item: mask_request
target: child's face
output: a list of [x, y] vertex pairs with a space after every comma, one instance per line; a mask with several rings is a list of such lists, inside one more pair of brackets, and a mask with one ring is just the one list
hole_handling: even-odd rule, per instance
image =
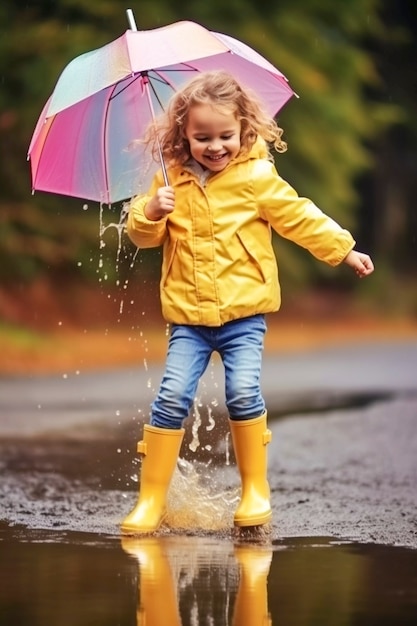
[[205, 168], [214, 172], [222, 171], [231, 160], [237, 156], [241, 148], [240, 140], [241, 124], [236, 118], [233, 112], [216, 108], [208, 104], [198, 104], [191, 107], [188, 114], [188, 118], [185, 130], [185, 135], [189, 143], [191, 156]]

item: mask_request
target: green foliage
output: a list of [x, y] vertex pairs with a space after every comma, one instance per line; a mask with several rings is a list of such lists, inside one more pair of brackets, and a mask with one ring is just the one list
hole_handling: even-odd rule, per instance
[[[158, 27], [177, 20], [194, 20], [213, 30], [227, 33], [251, 45], [283, 71], [300, 98], [292, 100], [279, 115], [279, 122], [284, 128], [289, 151], [276, 159], [279, 171], [301, 194], [312, 198], [322, 209], [354, 232], [359, 226], [357, 178], [373, 168], [375, 156], [371, 149], [389, 126], [405, 123], [402, 107], [377, 96], [383, 91], [383, 80], [371, 51], [393, 37], [381, 18], [380, 2], [375, 0], [282, 0], [267, 8], [256, 0], [203, 1], [137, 0], [131, 3], [139, 29]], [[5, 0], [0, 4], [0, 186], [2, 190], [0, 201], [0, 280], [31, 280], [39, 274], [96, 277], [99, 252], [99, 212], [93, 207], [87, 212], [82, 211], [82, 201], [39, 193], [31, 196], [29, 166], [26, 162], [26, 153], [36, 121], [63, 68], [75, 56], [108, 43], [128, 28], [125, 3], [118, 0], [103, 0], [94, 3], [86, 0], [34, 0], [23, 3]], [[321, 275], [326, 278], [329, 272], [302, 252], [284, 248], [280, 257], [284, 272], [297, 266], [295, 279], [301, 282]], [[116, 253], [117, 241], [112, 241], [105, 247], [110, 259]], [[400, 46], [407, 37], [406, 29], [396, 36]]]
[[32, 330], [11, 324], [0, 322], [0, 342], [3, 343], [7, 342], [11, 343], [17, 347], [27, 349], [36, 348], [40, 348], [44, 345], [45, 339], [40, 333]]

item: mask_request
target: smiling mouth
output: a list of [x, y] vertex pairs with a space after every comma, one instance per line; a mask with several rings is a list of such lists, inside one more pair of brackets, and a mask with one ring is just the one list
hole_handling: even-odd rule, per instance
[[207, 155], [206, 159], [207, 158], [212, 161], [219, 161], [223, 159], [223, 158], [227, 156], [227, 153], [222, 153], [224, 154], [216, 155]]

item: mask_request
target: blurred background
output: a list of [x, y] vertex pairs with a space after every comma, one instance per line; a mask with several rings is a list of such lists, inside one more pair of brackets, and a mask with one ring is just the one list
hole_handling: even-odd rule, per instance
[[348, 268], [329, 268], [289, 242], [276, 238], [284, 302], [281, 319], [320, 319], [325, 325], [336, 318], [404, 319], [417, 324], [417, 218], [413, 200], [417, 194], [417, 75], [414, 68], [417, 51], [417, 4], [412, 0], [279, 0], [267, 8], [256, 0], [212, 0], [208, 2], [161, 0], [101, 0], [95, 3], [85, 0], [2, 0], [0, 7], [0, 329], [0, 373], [52, 369], [60, 352], [59, 367], [75, 366], [70, 354], [84, 366], [131, 361], [149, 352], [159, 355], [157, 337], [165, 335], [165, 326], [160, 316], [158, 290], [160, 251], [137, 251], [113, 224], [118, 224], [122, 206], [106, 207], [41, 192], [32, 194], [27, 150], [37, 120], [63, 68], [74, 57], [101, 46], [120, 36], [128, 27], [125, 9], [132, 8], [139, 30], [156, 28], [178, 20], [194, 20], [210, 29], [241, 39], [265, 56], [284, 73], [300, 99], [293, 98], [279, 114], [278, 121], [284, 129], [289, 151], [276, 157], [278, 170], [292, 185], [354, 234], [359, 249], [372, 255], [377, 269], [371, 278], [360, 282]]

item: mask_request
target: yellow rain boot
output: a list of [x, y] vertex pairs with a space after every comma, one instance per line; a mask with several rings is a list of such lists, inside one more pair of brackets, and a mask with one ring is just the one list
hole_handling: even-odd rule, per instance
[[241, 476], [242, 490], [241, 500], [234, 516], [234, 525], [240, 527], [262, 525], [271, 521], [272, 517], [270, 502], [270, 491], [267, 479], [267, 451], [266, 446], [271, 440], [271, 432], [267, 427], [267, 416], [266, 411], [261, 417], [245, 420], [229, 420], [233, 444], [237, 465]]
[[180, 620], [175, 586], [170, 564], [161, 539], [147, 537], [141, 538], [123, 537], [121, 543], [124, 551], [137, 559], [139, 567], [139, 592], [137, 608], [137, 626], [180, 626]]
[[270, 626], [272, 622], [268, 609], [267, 580], [272, 559], [272, 550], [265, 548], [250, 546], [240, 546], [235, 548], [235, 555], [240, 567], [240, 576], [238, 589], [233, 616], [233, 626], [246, 626], [250, 625], [263, 626]]
[[140, 490], [138, 502], [132, 511], [123, 521], [121, 525], [121, 531], [125, 534], [136, 534], [153, 532], [159, 527], [165, 514], [166, 506], [166, 498], [169, 487], [176, 465], [185, 429], [165, 429], [145, 424], [143, 440], [138, 443], [137, 451], [143, 455], [140, 479]]

